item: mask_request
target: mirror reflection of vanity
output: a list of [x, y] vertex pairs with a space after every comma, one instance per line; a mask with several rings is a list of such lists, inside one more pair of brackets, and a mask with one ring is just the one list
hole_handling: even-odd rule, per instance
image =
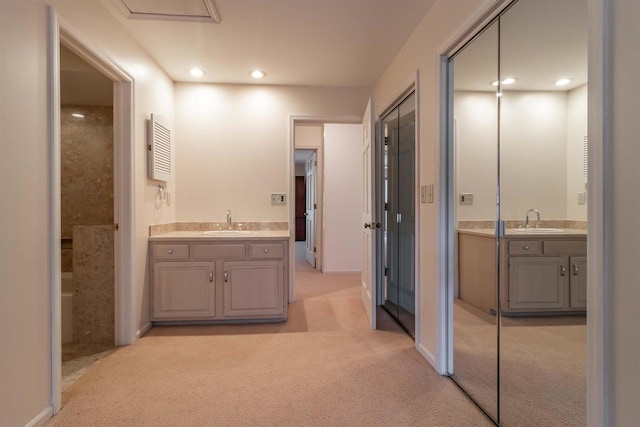
[[587, 0], [540, 1], [519, 0], [511, 4], [494, 22], [449, 60], [453, 78], [449, 98], [453, 105], [449, 123], [453, 160], [454, 213], [456, 225], [453, 295], [453, 364], [451, 376], [496, 423], [503, 426], [582, 425], [586, 424], [586, 294], [587, 66]]

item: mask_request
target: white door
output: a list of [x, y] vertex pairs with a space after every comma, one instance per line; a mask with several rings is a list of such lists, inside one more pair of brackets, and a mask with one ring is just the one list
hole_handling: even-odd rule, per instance
[[373, 164], [374, 158], [372, 150], [374, 121], [373, 118], [373, 102], [370, 98], [362, 123], [363, 129], [362, 160], [363, 174], [362, 239], [362, 252], [363, 256], [362, 261], [361, 297], [372, 329], [376, 329], [376, 306], [375, 277], [375, 253], [374, 248], [376, 227], [373, 212], [373, 187], [375, 169]]
[[306, 209], [305, 213], [306, 219], [306, 259], [312, 267], [316, 268], [316, 260], [315, 253], [316, 249], [315, 234], [315, 220], [316, 198], [316, 167], [317, 163], [316, 158], [316, 152], [314, 152], [311, 159], [307, 161], [305, 166], [306, 170]]

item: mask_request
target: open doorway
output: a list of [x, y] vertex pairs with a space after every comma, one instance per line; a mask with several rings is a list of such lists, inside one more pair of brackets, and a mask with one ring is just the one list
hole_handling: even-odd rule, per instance
[[61, 273], [62, 385], [63, 390], [74, 382], [96, 361], [112, 352], [115, 347], [115, 296], [114, 174], [113, 82], [61, 43], [60, 50], [60, 146], [61, 172], [60, 180], [61, 208]]
[[316, 238], [317, 227], [316, 220], [318, 184], [317, 175], [317, 150], [305, 149], [297, 149], [294, 154], [295, 162], [295, 229], [296, 251], [312, 268], [316, 268], [316, 255], [317, 251]]

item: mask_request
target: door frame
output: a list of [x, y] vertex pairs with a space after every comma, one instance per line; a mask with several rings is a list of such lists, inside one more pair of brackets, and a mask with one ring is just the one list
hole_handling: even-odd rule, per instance
[[61, 349], [61, 252], [60, 244], [61, 232], [61, 148], [60, 122], [61, 118], [60, 95], [60, 43], [64, 45], [103, 74], [113, 82], [114, 194], [114, 223], [119, 225], [114, 241], [114, 299], [115, 345], [119, 346], [133, 343], [136, 339], [135, 326], [135, 296], [133, 290], [133, 262], [135, 205], [134, 200], [134, 139], [133, 135], [134, 93], [134, 78], [100, 52], [100, 48], [84, 37], [56, 13], [55, 8], [49, 6], [48, 86], [50, 158], [50, 223], [51, 227], [50, 246], [51, 343], [51, 373], [52, 406], [54, 415], [61, 409], [62, 401], [61, 380], [62, 376]]
[[[356, 124], [361, 123], [361, 117], [348, 115], [343, 116], [327, 115], [323, 116], [289, 115], [289, 138], [288, 163], [289, 167], [288, 172], [288, 192], [290, 201], [295, 192], [295, 128], [296, 124], [313, 124], [322, 125], [326, 123], [337, 124]], [[316, 269], [322, 269], [323, 221], [322, 213], [323, 209], [323, 191], [316, 194], [316, 198], [318, 206], [316, 219]], [[295, 234], [290, 232], [289, 253], [289, 303], [295, 302]], [[317, 175], [316, 180], [318, 184], [324, 182], [323, 147], [300, 147], [297, 149], [308, 149], [317, 151]], [[289, 229], [291, 230], [291, 224], [295, 224], [295, 207], [293, 203], [289, 202]]]
[[[414, 241], [415, 313], [415, 349], [433, 364], [436, 362], [433, 356], [421, 342], [421, 290], [422, 278], [420, 242], [422, 241], [421, 232], [421, 204], [420, 193], [421, 189], [420, 146], [420, 73], [417, 69], [413, 74], [406, 79], [400, 90], [380, 113], [376, 115], [375, 158], [376, 169], [375, 174], [375, 188], [376, 196], [375, 215], [378, 220], [383, 218], [384, 205], [383, 188], [382, 183], [383, 179], [382, 175], [384, 168], [382, 155], [384, 143], [382, 135], [382, 118], [398, 106], [406, 97], [415, 91], [415, 157], [414, 198], [415, 202], [414, 211], [415, 218]], [[384, 301], [382, 286], [384, 274], [383, 249], [383, 238], [378, 238], [376, 245], [376, 280], [375, 280], [378, 304]]]
[[[587, 230], [588, 261], [587, 284], [588, 301], [587, 336], [587, 426], [608, 425], [612, 423], [613, 408], [611, 386], [613, 367], [612, 347], [610, 343], [613, 308], [611, 304], [612, 285], [610, 268], [611, 263], [610, 239], [607, 232], [612, 226], [612, 218], [608, 215], [609, 183], [608, 177], [613, 167], [610, 161], [610, 125], [609, 86], [611, 75], [609, 54], [607, 48], [610, 39], [607, 13], [610, 0], [593, 0], [588, 2], [589, 35], [588, 48], [589, 102], [588, 111], [589, 156], [587, 189], [589, 196], [587, 200], [588, 217]], [[438, 227], [440, 231], [438, 243], [439, 294], [445, 296], [438, 301], [439, 312], [437, 332], [440, 364], [436, 365], [439, 373], [447, 375], [453, 367], [453, 300], [454, 280], [453, 247], [455, 228], [452, 205], [455, 201], [452, 172], [453, 158], [450, 148], [448, 120], [450, 116], [448, 94], [450, 82], [448, 59], [473, 38], [490, 22], [515, 0], [491, 0], [487, 7], [466, 23], [463, 28], [437, 51], [440, 59], [437, 63], [436, 77], [440, 87], [438, 134], [440, 140], [436, 157], [440, 164], [439, 176], [440, 184], [438, 188], [440, 196]]]

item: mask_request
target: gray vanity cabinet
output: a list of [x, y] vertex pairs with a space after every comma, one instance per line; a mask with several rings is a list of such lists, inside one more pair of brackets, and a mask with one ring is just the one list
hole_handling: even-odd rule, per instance
[[567, 239], [546, 237], [526, 240], [507, 238], [508, 248], [502, 257], [508, 267], [507, 275], [502, 277], [506, 284], [506, 304], [503, 303], [502, 311], [506, 314], [511, 313], [522, 313], [582, 311], [586, 310], [586, 243], [586, 239], [571, 238]]
[[181, 242], [150, 242], [151, 281], [152, 321], [157, 322], [200, 321], [204, 322], [263, 321], [279, 321], [287, 319], [288, 291], [288, 240], [242, 240], [232, 239], [220, 241], [195, 239]]
[[175, 319], [180, 318], [185, 319], [208, 318], [216, 316], [215, 269], [215, 263], [211, 262], [155, 262], [154, 267], [153, 296], [153, 311], [155, 319]]
[[587, 260], [586, 256], [574, 256], [570, 258], [571, 271], [570, 282], [570, 307], [576, 309], [586, 309], [587, 305]]
[[223, 306], [223, 316], [230, 318], [260, 316], [282, 316], [284, 312], [283, 291], [283, 261], [247, 261], [225, 262], [224, 267]]
[[516, 256], [509, 259], [509, 296], [508, 305], [509, 309], [548, 310], [562, 310], [566, 304], [566, 277], [566, 265], [563, 257], [528, 257]]

